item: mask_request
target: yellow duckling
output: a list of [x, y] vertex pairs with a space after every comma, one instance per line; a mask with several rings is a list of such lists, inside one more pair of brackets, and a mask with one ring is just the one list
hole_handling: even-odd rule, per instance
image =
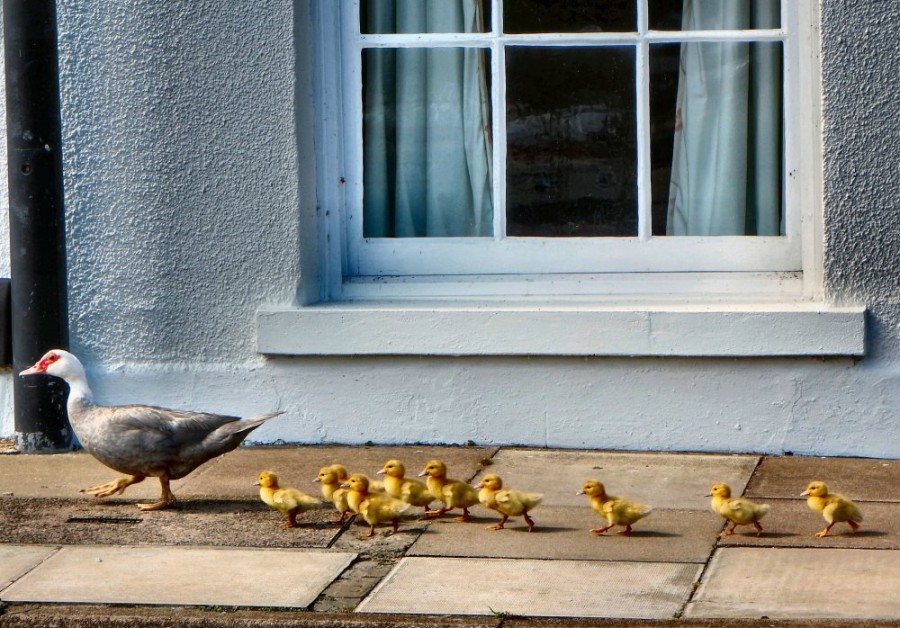
[[436, 499], [426, 485], [414, 479], [405, 477], [406, 467], [398, 460], [393, 459], [386, 462], [378, 474], [383, 474], [385, 478], [383, 484], [386, 493], [413, 506], [422, 507], [427, 511], [430, 504]]
[[726, 483], [715, 483], [706, 496], [711, 497], [711, 507], [713, 511], [732, 523], [730, 528], [720, 533], [720, 537], [732, 536], [737, 525], [746, 525], [751, 524], [757, 529], [757, 536], [761, 536], [763, 529], [758, 521], [770, 511], [770, 506], [766, 504], [758, 504], [747, 499], [739, 497], [731, 498], [731, 489]]
[[487, 529], [494, 530], [504, 529], [504, 525], [510, 516], [523, 516], [530, 533], [534, 529], [535, 522], [529, 517], [528, 512], [539, 505], [543, 498], [542, 494], [532, 493], [511, 489], [503, 489], [502, 478], [495, 474], [486, 474], [474, 488], [479, 489], [478, 498], [482, 505], [501, 514], [502, 518], [498, 524], [487, 526]]
[[817, 537], [821, 538], [827, 535], [830, 530], [836, 523], [845, 522], [850, 526], [852, 532], [857, 532], [863, 519], [861, 513], [857, 505], [849, 499], [840, 494], [830, 493], [826, 484], [820, 481], [813, 481], [808, 484], [807, 488], [800, 496], [807, 496], [807, 504], [812, 510], [821, 514], [828, 524], [824, 529], [816, 533]]
[[318, 499], [308, 495], [296, 489], [287, 487], [283, 488], [279, 487], [277, 475], [270, 471], [264, 471], [259, 474], [256, 484], [259, 488], [260, 499], [269, 506], [287, 516], [287, 520], [283, 526], [287, 528], [297, 527], [296, 519], [297, 515], [308, 510], [321, 507], [323, 503]]
[[362, 536], [363, 540], [375, 536], [375, 528], [377, 524], [391, 522], [394, 532], [398, 530], [400, 516], [412, 506], [383, 492], [369, 492], [369, 480], [364, 474], [352, 474], [344, 485], [350, 492], [348, 500], [354, 511], [361, 515], [370, 526], [368, 534]]
[[448, 478], [446, 465], [441, 460], [430, 460], [425, 466], [419, 477], [427, 476], [426, 485], [436, 499], [444, 503], [444, 506], [436, 510], [429, 510], [425, 512], [425, 517], [437, 517], [455, 508], [463, 508], [463, 514], [454, 520], [459, 521], [467, 521], [469, 517], [469, 507], [479, 503], [477, 491], [471, 486], [464, 482]]
[[609, 526], [589, 530], [594, 533], [600, 535], [617, 525], [624, 526], [626, 528], [618, 533], [621, 535], [628, 535], [631, 531], [631, 526], [639, 520], [647, 516], [652, 511], [652, 507], [639, 503], [633, 502], [623, 498], [608, 495], [603, 484], [596, 480], [588, 480], [582, 485], [582, 489], [576, 494], [583, 494], [588, 496], [591, 507], [596, 513], [607, 521]]
[[341, 485], [347, 478], [347, 473], [343, 466], [339, 465], [330, 465], [319, 470], [317, 477], [313, 482], [321, 482], [321, 491], [324, 499], [333, 504], [340, 515], [338, 519], [332, 520], [332, 523], [342, 524], [346, 516], [354, 514], [347, 501], [349, 492], [347, 488], [342, 488]]

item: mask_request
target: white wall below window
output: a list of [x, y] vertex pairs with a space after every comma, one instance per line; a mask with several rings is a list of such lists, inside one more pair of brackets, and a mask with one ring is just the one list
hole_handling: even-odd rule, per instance
[[342, 443], [513, 444], [541, 447], [782, 453], [892, 457], [898, 453], [886, 435], [900, 406], [900, 369], [877, 371], [857, 365], [850, 359], [761, 359], [757, 360], [589, 358], [377, 358], [331, 359], [281, 358], [242, 365], [136, 365], [89, 371], [97, 400], [104, 403], [148, 402], [173, 407], [250, 415], [280, 408], [287, 412], [252, 434], [252, 442]]

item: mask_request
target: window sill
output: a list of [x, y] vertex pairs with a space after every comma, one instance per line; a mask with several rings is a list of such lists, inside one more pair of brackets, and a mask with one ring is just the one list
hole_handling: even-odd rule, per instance
[[452, 303], [368, 302], [364, 303], [325, 303], [302, 307], [264, 308], [257, 313], [257, 344], [259, 353], [274, 355], [366, 355], [519, 356], [530, 355], [563, 356], [682, 356], [705, 357], [817, 356], [863, 356], [865, 351], [865, 307], [835, 308], [816, 303], [705, 304], [640, 306], [630, 307], [577, 303], [566, 304]]

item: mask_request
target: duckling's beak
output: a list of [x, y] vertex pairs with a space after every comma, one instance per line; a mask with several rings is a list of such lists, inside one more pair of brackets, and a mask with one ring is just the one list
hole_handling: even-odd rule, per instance
[[255, 482], [254, 481], [253, 486], [260, 486], [260, 482]]
[[806, 490], [799, 495], [801, 496], [809, 496], [809, 492], [810, 491]]
[[427, 475], [427, 472], [423, 470], [421, 473], [419, 473], [417, 477], [423, 477]]
[[348, 482], [347, 482], [340, 484], [341, 488], [349, 488], [350, 486]]
[[385, 469], [382, 469], [378, 471], [377, 470], [376, 474], [381, 475], [385, 474], [386, 473]]
[[583, 490], [579, 490], [579, 491], [574, 494], [576, 495], [583, 495], [585, 494]]
[[478, 489], [484, 488], [482, 483], [477, 483], [479, 484], [473, 485], [473, 488]]
[[320, 479], [320, 478], [317, 477], [311, 481], [314, 483], [322, 481]]
[[712, 495], [712, 493], [708, 493], [704, 496], [709, 497], [713, 496]]

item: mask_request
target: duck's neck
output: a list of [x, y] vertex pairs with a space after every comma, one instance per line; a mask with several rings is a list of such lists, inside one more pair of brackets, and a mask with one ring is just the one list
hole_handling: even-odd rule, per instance
[[81, 369], [73, 369], [74, 372], [68, 373], [65, 378], [69, 388], [67, 404], [70, 420], [78, 414], [78, 410], [93, 403], [93, 394], [88, 384], [86, 375], [82, 367]]

